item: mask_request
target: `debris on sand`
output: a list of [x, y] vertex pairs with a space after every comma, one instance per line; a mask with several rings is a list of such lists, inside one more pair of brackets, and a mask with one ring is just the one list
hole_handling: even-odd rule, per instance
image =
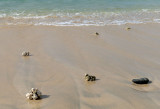
[[96, 81], [96, 77], [88, 74], [85, 74], [85, 80], [88, 81]]
[[132, 28], [128, 27], [127, 26], [126, 30], [130, 30]]
[[30, 56], [30, 53], [25, 51], [23, 53], [22, 51], [22, 56]]
[[99, 35], [98, 31], [97, 33], [96, 31], [95, 35]]
[[149, 83], [149, 79], [147, 78], [141, 78], [137, 79], [134, 79], [131, 81], [137, 84], [148, 84]]
[[33, 88], [29, 91], [30, 92], [26, 94], [26, 98], [30, 100], [36, 100], [40, 98], [42, 94], [37, 88]]

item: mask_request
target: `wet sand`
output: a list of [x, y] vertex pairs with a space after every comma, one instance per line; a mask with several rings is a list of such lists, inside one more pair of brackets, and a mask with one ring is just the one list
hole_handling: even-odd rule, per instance
[[[160, 107], [160, 53], [159, 49], [160, 45], [160, 24], [145, 24], [131, 25], [114, 26], [104, 26], [100, 27], [96, 26], [66, 27], [42, 26], [2, 26], [0, 29], [0, 86], [0, 105], [1, 109], [159, 109]], [[25, 98], [25, 94], [33, 87], [38, 88], [43, 94], [42, 99], [34, 101], [30, 101]], [[131, 82], [133, 78], [140, 78], [143, 77], [147, 77], [153, 82], [146, 85], [136, 85]], [[88, 73], [96, 76], [98, 80], [94, 82], [88, 82], [84, 81], [84, 73]], [[20, 56], [23, 51], [29, 51], [32, 55], [28, 57]], [[131, 27], [131, 30], [126, 30], [126, 27]], [[98, 36], [93, 33], [99, 32]]]

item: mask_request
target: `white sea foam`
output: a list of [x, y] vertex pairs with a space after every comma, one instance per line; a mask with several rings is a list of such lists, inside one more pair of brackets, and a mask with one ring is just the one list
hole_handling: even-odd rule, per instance
[[4, 13], [0, 14], [0, 25], [23, 25], [21, 24], [28, 25], [45, 25], [52, 26], [50, 25], [59, 26], [88, 26], [93, 25], [97, 26], [112, 25], [120, 25], [128, 23], [138, 24], [141, 23], [160, 23], [160, 12], [159, 10], [155, 10], [143, 9], [140, 11], [134, 11], [128, 12], [124, 11], [120, 12], [89, 12], [91, 13], [84, 12], [68, 13], [60, 12], [45, 14], [40, 15], [36, 14], [26, 14], [25, 12], [8, 14]]
[[2, 18], [6, 17], [6, 14], [4, 13], [2, 14], [0, 14], [0, 18]]

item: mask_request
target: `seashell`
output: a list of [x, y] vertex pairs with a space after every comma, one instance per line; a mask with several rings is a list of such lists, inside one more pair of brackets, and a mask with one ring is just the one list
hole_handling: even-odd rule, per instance
[[22, 56], [29, 56], [31, 54], [28, 52], [24, 52], [26, 51], [22, 52]]
[[88, 74], [85, 74], [85, 80], [88, 81], [95, 81], [96, 79], [96, 77]]
[[85, 79], [86, 81], [90, 81], [91, 77], [90, 79], [90, 76], [86, 76]]
[[27, 56], [27, 52], [22, 52], [22, 56]]
[[37, 91], [37, 88], [32, 88], [31, 91], [34, 95]]
[[138, 79], [134, 79], [131, 81], [137, 84], [148, 84], [149, 83], [149, 79], [147, 78], [142, 78]]
[[39, 97], [43, 94], [36, 88], [31, 88], [31, 91], [30, 89], [29, 93], [26, 94], [26, 97], [31, 100], [35, 100], [39, 98], [41, 98]]
[[39, 98], [42, 94], [37, 88], [37, 92], [36, 92]]
[[26, 95], [27, 99], [32, 100], [32, 95], [34, 94], [31, 93], [27, 93]]
[[34, 93], [32, 97], [33, 99], [34, 100], [38, 99], [38, 98], [37, 94]]

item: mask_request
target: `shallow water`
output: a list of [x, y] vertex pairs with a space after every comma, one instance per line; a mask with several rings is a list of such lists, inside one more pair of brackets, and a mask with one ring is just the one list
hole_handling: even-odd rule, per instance
[[160, 1], [158, 0], [44, 0], [0, 0], [0, 25], [15, 25], [19, 24], [40, 25], [74, 25], [78, 26], [83, 25], [102, 25], [115, 24], [136, 23], [160, 22], [160, 18], [159, 20], [160, 14]]

